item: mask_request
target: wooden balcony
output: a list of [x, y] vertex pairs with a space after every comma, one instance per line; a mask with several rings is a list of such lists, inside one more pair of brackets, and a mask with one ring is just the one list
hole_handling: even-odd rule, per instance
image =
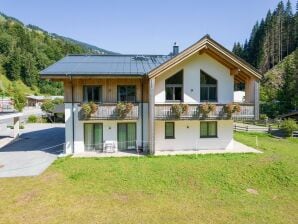
[[232, 114], [232, 118], [229, 118], [223, 109], [225, 105], [226, 104], [216, 104], [216, 108], [214, 112], [210, 112], [207, 116], [205, 116], [200, 112], [199, 108], [199, 104], [189, 104], [188, 106], [188, 110], [185, 112], [179, 117], [177, 117], [175, 113], [172, 110], [172, 105], [174, 104], [156, 104], [155, 107], [155, 119], [160, 120], [211, 120], [226, 119], [243, 120], [247, 120], [254, 119], [255, 117], [254, 105], [252, 104], [240, 104], [240, 112], [236, 112]]
[[117, 112], [116, 105], [118, 104], [114, 103], [104, 103], [102, 104], [98, 104], [98, 108], [96, 112], [87, 117], [84, 115], [84, 111], [82, 109], [80, 105], [79, 108], [79, 120], [138, 120], [139, 118], [139, 104], [133, 104], [133, 106], [130, 112], [127, 113], [126, 116], [122, 116], [121, 118]]

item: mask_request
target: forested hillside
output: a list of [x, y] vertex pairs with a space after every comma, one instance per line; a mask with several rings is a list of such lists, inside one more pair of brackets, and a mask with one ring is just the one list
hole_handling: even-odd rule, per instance
[[298, 0], [296, 7], [296, 13], [293, 13], [291, 2], [289, 0], [285, 5], [283, 1], [280, 1], [273, 12], [268, 11], [266, 18], [256, 23], [252, 30], [250, 37], [244, 44], [234, 43], [233, 52], [260, 70], [264, 75], [261, 81], [261, 112], [273, 117], [293, 110], [298, 109], [298, 30], [298, 15], [297, 11], [298, 7]]
[[[242, 45], [238, 42], [234, 44], [233, 51], [234, 53], [242, 58], [258, 69], [262, 72], [265, 72], [283, 60], [282, 59], [290, 54], [298, 47], [298, 16], [297, 9], [295, 15], [293, 12], [292, 6], [290, 1], [287, 1], [285, 6], [282, 0], [278, 4], [276, 9], [272, 12], [269, 10], [265, 19], [257, 22], [256, 23], [251, 32], [250, 38]], [[298, 8], [298, 1], [296, 6]]]
[[0, 13], [0, 88], [2, 93], [9, 87], [6, 85], [12, 85], [20, 88], [26, 92], [46, 94], [56, 95], [60, 95], [64, 92], [61, 83], [45, 81], [39, 78], [39, 71], [60, 59], [67, 54], [74, 53], [109, 53], [111, 52], [93, 46], [54, 34], [51, 34], [35, 26], [31, 25], [26, 26], [21, 22], [16, 19]]

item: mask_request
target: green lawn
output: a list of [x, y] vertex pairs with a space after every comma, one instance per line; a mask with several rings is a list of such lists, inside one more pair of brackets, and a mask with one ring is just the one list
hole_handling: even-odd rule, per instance
[[[277, 140], [264, 134], [258, 134], [259, 147], [263, 150], [264, 154], [239, 154], [184, 156], [132, 158], [91, 158], [79, 159], [65, 158], [57, 160], [45, 173], [37, 177], [4, 179], [0, 179], [0, 223], [119, 223], [250, 223], [297, 223], [298, 217], [298, 139]], [[235, 139], [255, 147], [255, 134], [235, 133]], [[248, 193], [247, 188], [256, 190], [257, 194]]]

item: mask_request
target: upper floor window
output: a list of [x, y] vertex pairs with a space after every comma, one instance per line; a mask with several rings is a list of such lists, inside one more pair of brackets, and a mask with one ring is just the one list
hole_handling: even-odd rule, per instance
[[212, 77], [203, 71], [201, 69], [200, 76], [200, 100], [201, 102], [205, 101], [216, 102], [217, 100], [217, 80]]
[[132, 86], [129, 85], [125, 86], [118, 86], [118, 94], [117, 92], [118, 101], [123, 102], [135, 102], [136, 100], [136, 86]]
[[165, 80], [166, 99], [168, 101], [183, 101], [183, 70], [182, 70], [177, 73], [169, 78]]
[[84, 102], [88, 102], [92, 101], [93, 102], [101, 102], [102, 100], [102, 91], [101, 86], [95, 86], [90, 85], [86, 86], [83, 86], [83, 98]]

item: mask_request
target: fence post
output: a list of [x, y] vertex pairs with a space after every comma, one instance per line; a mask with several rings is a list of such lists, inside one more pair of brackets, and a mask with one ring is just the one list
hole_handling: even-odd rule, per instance
[[271, 124], [269, 124], [268, 131], [268, 133], [271, 133], [272, 129]]
[[248, 124], [246, 127], [246, 132], [248, 132]]
[[236, 124], [234, 124], [234, 131], [236, 132], [237, 131]]

